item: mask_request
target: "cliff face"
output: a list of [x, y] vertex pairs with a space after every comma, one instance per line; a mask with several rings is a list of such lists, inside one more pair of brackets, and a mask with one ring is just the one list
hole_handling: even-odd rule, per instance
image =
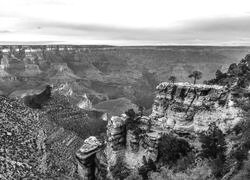
[[41, 74], [42, 72], [37, 64], [25, 64], [25, 68], [24, 72], [21, 73], [21, 76], [29, 77], [32, 76], [30, 77], [35, 76]]
[[5, 56], [4, 56], [1, 62], [2, 65], [7, 72], [13, 75], [18, 75], [25, 70], [25, 66], [24, 62], [16, 58], [12, 58], [14, 57], [9, 58]]
[[178, 83], [174, 84], [170, 83], [162, 83], [157, 86], [157, 94], [154, 103], [152, 112], [151, 117], [155, 125], [156, 126], [163, 129], [170, 128], [174, 130], [179, 131], [197, 133], [207, 130], [210, 123], [215, 122], [218, 127], [225, 133], [229, 131], [242, 119], [241, 115], [243, 111], [235, 104], [234, 99], [231, 94], [230, 90], [225, 87], [216, 85], [203, 85], [199, 84], [195, 85], [187, 83]]
[[[101, 127], [106, 124], [90, 118], [87, 112], [74, 107], [68, 102], [66, 97], [54, 93], [51, 100], [46, 104], [43, 111], [37, 111], [29, 109], [16, 100], [12, 100], [1, 96], [0, 121], [0, 132], [1, 136], [7, 145], [0, 150], [5, 152], [6, 157], [0, 155], [0, 169], [2, 170], [4, 178], [14, 179], [17, 177], [59, 177], [63, 176], [72, 177], [80, 176], [83, 179], [123, 179], [133, 172], [138, 172], [143, 168], [147, 168], [148, 164], [157, 163], [159, 154], [159, 143], [163, 135], [167, 133], [172, 133], [179, 137], [186, 139], [195, 149], [199, 151], [199, 143], [196, 143], [199, 133], [205, 131], [209, 128], [209, 124], [215, 122], [219, 128], [223, 131], [226, 136], [227, 145], [229, 150], [236, 142], [229, 139], [227, 135], [232, 134], [232, 130], [236, 124], [242, 120], [242, 113], [243, 111], [237, 103], [235, 93], [222, 86], [200, 85], [195, 85], [187, 83], [163, 83], [158, 86], [152, 113], [150, 116], [144, 116], [133, 114], [113, 116], [108, 120], [106, 136], [100, 132], [97, 127]], [[15, 149], [19, 149], [23, 154], [12, 154]], [[10, 168], [15, 169], [15, 173]]]
[[207, 131], [211, 124], [216, 124], [222, 131], [225, 135], [228, 147], [232, 147], [236, 142], [230, 140], [226, 136], [232, 133], [234, 127], [243, 120], [242, 115], [243, 110], [238, 106], [233, 95], [230, 90], [223, 86], [197, 84], [197, 85], [186, 83], [162, 83], [157, 86], [157, 90], [152, 113], [149, 117], [145, 116], [140, 116], [130, 117], [124, 114], [120, 116], [113, 116], [108, 120], [107, 131], [107, 137], [103, 149], [96, 153], [94, 158], [95, 166], [91, 171], [99, 172], [96, 178], [101, 179], [109, 178], [114, 179], [126, 177], [133, 172], [137, 172], [146, 167], [148, 162], [157, 162], [159, 151], [158, 147], [162, 136], [169, 133], [174, 134], [178, 137], [186, 139], [193, 148], [199, 151], [201, 145], [197, 143], [199, 133]]

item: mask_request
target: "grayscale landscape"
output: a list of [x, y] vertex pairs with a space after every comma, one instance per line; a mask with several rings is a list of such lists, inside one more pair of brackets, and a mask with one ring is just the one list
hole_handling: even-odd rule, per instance
[[148, 180], [250, 180], [250, 27], [250, 5], [246, 0], [226, 1], [170, 0], [149, 1], [129, 0], [125, 1], [109, 0], [102, 1], [92, 0], [21, 0], [1, 1], [0, 24], [0, 180]]

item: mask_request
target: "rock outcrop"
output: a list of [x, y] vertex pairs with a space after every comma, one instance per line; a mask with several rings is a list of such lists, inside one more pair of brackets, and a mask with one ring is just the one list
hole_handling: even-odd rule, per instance
[[218, 127], [225, 133], [229, 131], [242, 119], [241, 115], [243, 111], [235, 105], [234, 100], [229, 89], [223, 86], [213, 85], [201, 85], [199, 84], [195, 85], [187, 83], [178, 83], [174, 84], [170, 83], [162, 83], [157, 86], [157, 94], [154, 103], [153, 107], [153, 111], [151, 117], [156, 126], [164, 129], [169, 128], [173, 129], [177, 131], [199, 133], [203, 131], [207, 130], [209, 123], [215, 122]]
[[23, 61], [14, 57], [10, 57], [4, 56], [2, 59], [1, 64], [4, 68], [4, 70], [5, 70], [9, 73], [16, 76], [17, 75], [18, 75], [24, 71], [25, 69], [25, 65]]
[[[107, 138], [102, 150], [95, 154], [95, 160], [92, 159], [92, 165], [95, 161], [95, 171], [102, 172], [98, 174], [97, 179], [103, 179], [107, 178], [114, 179], [124, 178], [129, 174], [133, 172], [138, 172], [140, 168], [145, 168], [145, 162], [157, 163], [158, 157], [159, 144], [164, 134], [168, 133], [172, 133], [187, 140], [195, 149], [200, 150], [199, 142], [197, 145], [198, 134], [207, 131], [211, 123], [215, 125], [226, 135], [231, 133], [236, 125], [242, 121], [242, 114], [243, 110], [237, 104], [231, 90], [223, 86], [183, 83], [162, 83], [157, 86], [157, 90], [152, 113], [149, 117], [137, 115], [134, 118], [124, 114], [120, 116], [113, 116], [108, 120], [107, 131]], [[102, 164], [102, 166], [97, 166], [97, 164]], [[121, 172], [119, 173], [117, 167]], [[232, 144], [235, 142], [229, 142]]]
[[55, 63], [53, 64], [52, 65], [51, 70], [47, 73], [49, 73], [49, 77], [47, 78], [49, 78], [51, 82], [55, 83], [62, 82], [71, 82], [81, 78], [74, 74], [74, 72], [70, 69], [66, 63]]
[[81, 178], [85, 180], [90, 180], [95, 179], [95, 175], [96, 167], [95, 163], [96, 153], [101, 150], [102, 144], [96, 137], [92, 136], [91, 136], [85, 140], [84, 143], [80, 149], [76, 152], [76, 156], [79, 162], [78, 163], [78, 173]]
[[83, 96], [82, 94], [82, 99], [80, 101], [77, 105], [79, 108], [87, 110], [91, 110], [93, 108], [92, 105], [91, 101], [89, 99], [85, 93]]
[[44, 104], [51, 98], [51, 91], [52, 87], [48, 85], [47, 85], [45, 90], [39, 94], [33, 95], [29, 95], [24, 97], [24, 103], [31, 108], [41, 109]]
[[107, 135], [109, 144], [114, 151], [116, 151], [124, 147], [126, 140], [126, 131], [125, 122], [126, 118], [122, 117], [114, 116], [108, 121], [107, 130]]
[[1, 65], [0, 66], [0, 80], [5, 81], [15, 81], [17, 78], [14, 76], [5, 71], [4, 67]]
[[77, 162], [75, 159], [75, 152], [80, 148], [84, 141], [84, 139], [80, 138], [77, 134], [58, 125], [50, 120], [46, 111], [34, 110], [26, 106], [20, 101], [16, 99], [11, 99], [0, 95], [0, 165], [0, 179], [44, 179], [76, 179], [77, 175]]
[[37, 64], [25, 64], [25, 68], [24, 73], [23, 71], [20, 75], [25, 77], [29, 77], [36, 76], [42, 73], [42, 72]]
[[[78, 152], [76, 155], [79, 159], [89, 159], [87, 164], [83, 161], [79, 160], [80, 165], [81, 177], [86, 179], [86, 175], [90, 178], [89, 173], [95, 171], [95, 178], [100, 179], [119, 179], [119, 171], [127, 175], [133, 171], [137, 171], [139, 167], [143, 166], [143, 158], [150, 159], [156, 161], [158, 153], [157, 151], [158, 147], [158, 142], [161, 136], [157, 133], [147, 131], [149, 130], [150, 118], [148, 117], [137, 117], [137, 119], [133, 119], [134, 122], [128, 123], [129, 117], [124, 114], [120, 116], [114, 116], [108, 120], [107, 131], [107, 136], [106, 141], [102, 144], [103, 148], [102, 149], [98, 148], [102, 145], [98, 141], [94, 140], [92, 142], [93, 136], [85, 140], [92, 145], [82, 145], [85, 149], [89, 146], [95, 149], [88, 154], [88, 149], [86, 152], [83, 157], [84, 158], [79, 158], [80, 156]], [[84, 171], [83, 166], [85, 169]]]

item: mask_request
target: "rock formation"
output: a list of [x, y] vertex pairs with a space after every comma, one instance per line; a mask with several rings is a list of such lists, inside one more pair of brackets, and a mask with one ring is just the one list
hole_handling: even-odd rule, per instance
[[150, 117], [152, 118], [153, 122], [157, 126], [164, 129], [167, 128], [171, 128], [177, 131], [181, 131], [197, 133], [204, 131], [208, 128], [208, 124], [215, 122], [220, 129], [225, 133], [231, 129], [242, 119], [241, 115], [242, 111], [239, 107], [235, 106], [234, 99], [231, 94], [229, 89], [225, 87], [216, 85], [201, 85], [199, 84], [195, 85], [187, 83], [162, 83], [157, 86], [157, 94], [154, 103], [153, 107], [153, 111]]
[[[67, 100], [66, 96], [53, 94], [53, 97], [45, 106], [44, 116], [40, 116], [38, 112], [33, 117], [31, 110], [17, 103], [17, 100], [1, 99], [1, 105], [6, 104], [10, 104], [6, 107], [1, 108], [1, 124], [5, 123], [4, 116], [11, 116], [11, 119], [20, 118], [18, 113], [14, 113], [12, 118], [13, 108], [18, 107], [20, 114], [25, 114], [24, 118], [17, 121], [24, 122], [30, 118], [34, 118], [37, 122], [36, 133], [36, 142], [38, 150], [40, 154], [38, 162], [39, 172], [26, 169], [21, 171], [15, 176], [6, 176], [6, 168], [2, 167], [6, 178], [11, 177], [22, 177], [26, 176], [33, 177], [32, 172], [36, 178], [40, 172], [42, 177], [46, 177], [46, 173], [54, 174], [65, 174], [70, 177], [78, 176], [82, 179], [123, 179], [133, 172], [141, 172], [143, 168], [147, 172], [150, 167], [157, 163], [159, 155], [159, 143], [164, 134], [171, 133], [179, 137], [186, 139], [192, 147], [199, 151], [200, 146], [197, 142], [198, 134], [207, 130], [210, 124], [216, 124], [226, 136], [229, 149], [233, 147], [236, 142], [228, 139], [226, 135], [230, 135], [237, 124], [242, 121], [242, 109], [237, 103], [237, 98], [231, 90], [224, 86], [181, 83], [162, 83], [157, 86], [157, 91], [151, 116], [143, 116], [139, 114], [132, 115], [127, 113], [108, 118], [106, 136], [96, 130], [104, 124], [90, 119], [86, 120], [88, 117], [88, 112], [72, 106]], [[9, 125], [14, 130], [1, 132], [7, 136], [12, 136], [15, 128]], [[18, 167], [22, 162], [18, 156], [14, 161]], [[37, 130], [43, 121], [47, 121], [43, 125], [43, 129]], [[59, 147], [62, 151], [56, 152]], [[53, 166], [46, 163], [48, 160]], [[49, 169], [55, 165], [54, 170]], [[56, 173], [56, 168], [61, 169]], [[31, 153], [33, 160], [35, 155]], [[58, 125], [48, 125], [55, 123]], [[15, 157], [13, 154], [9, 157]], [[34, 165], [27, 164], [31, 167]], [[86, 138], [84, 142], [82, 138]]]
[[7, 72], [13, 75], [18, 75], [24, 71], [25, 69], [25, 65], [23, 61], [14, 57], [10, 57], [4, 56], [2, 59], [1, 64]]
[[48, 85], [47, 85], [45, 90], [39, 94], [35, 95], [33, 95], [29, 96], [29, 95], [24, 97], [24, 103], [28, 106], [32, 108], [34, 108], [41, 109], [43, 104], [47, 102], [51, 97], [51, 91], [52, 87]]
[[93, 108], [92, 105], [91, 101], [89, 99], [85, 93], [82, 97], [82, 99], [77, 105], [79, 108], [87, 110], [91, 110]]
[[[76, 107], [72, 107], [65, 96], [56, 94], [52, 94], [52, 97], [46, 102], [41, 110], [35, 110], [25, 106], [21, 100], [0, 96], [0, 153], [0, 179], [49, 179], [78, 179], [78, 161], [75, 155], [82, 146], [82, 145], [93, 141], [84, 141], [84, 139], [92, 135], [98, 135], [105, 131], [106, 122], [102, 125], [98, 120], [90, 118], [87, 111], [84, 111]], [[100, 160], [100, 164], [95, 163], [101, 170], [104, 156], [99, 154]], [[98, 172], [102, 178], [102, 172], [98, 170]], [[83, 147], [88, 147], [87, 145]]]
[[101, 150], [102, 144], [96, 137], [92, 136], [91, 136], [86, 139], [85, 139], [84, 143], [80, 149], [76, 152], [76, 156], [79, 162], [78, 163], [78, 173], [81, 178], [85, 180], [90, 180], [95, 179], [95, 163], [96, 153]]
[[[99, 164], [101, 158], [104, 163], [101, 170], [102, 178], [99, 174], [97, 179], [103, 179], [107, 178], [114, 179], [125, 177], [133, 172], [137, 172], [147, 166], [144, 162], [157, 163], [158, 157], [158, 146], [162, 136], [167, 133], [171, 133], [186, 139], [195, 149], [199, 150], [200, 146], [196, 142], [199, 133], [206, 132], [211, 124], [215, 124], [225, 135], [230, 134], [235, 126], [242, 121], [242, 110], [235, 102], [235, 98], [229, 89], [223, 86], [183, 83], [162, 83], [157, 86], [157, 90], [152, 113], [149, 117], [136, 115], [133, 119], [124, 114], [120, 116], [113, 116], [108, 120], [107, 131], [107, 138], [103, 149], [99, 151], [92, 163]], [[117, 172], [119, 167], [121, 171], [118, 178]], [[101, 167], [95, 166], [96, 172]], [[236, 142], [227, 142], [232, 145]], [[96, 142], [92, 142], [94, 147]]]
[[36, 76], [42, 73], [42, 72], [37, 64], [25, 64], [25, 68], [24, 73], [23, 71], [20, 75], [25, 77]]
[[0, 66], [0, 79], [3, 81], [15, 81], [16, 79], [16, 77], [12, 75], [5, 71], [4, 67], [2, 66]]
[[71, 82], [76, 80], [81, 78], [74, 74], [74, 73], [68, 66], [66, 63], [55, 63], [53, 64], [52, 65], [51, 70], [49, 72], [49, 77], [50, 81], [54, 83], [63, 82]]
[[9, 67], [9, 64], [6, 57], [4, 56], [5, 57], [1, 59], [3, 60], [0, 59], [1, 62], [0, 67], [0, 79], [3, 81], [12, 81], [16, 80], [16, 77], [13, 75], [12, 75], [5, 70]]

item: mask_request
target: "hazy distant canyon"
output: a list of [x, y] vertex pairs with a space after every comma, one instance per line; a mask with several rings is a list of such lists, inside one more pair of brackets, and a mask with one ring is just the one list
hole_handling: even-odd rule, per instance
[[178, 81], [192, 81], [187, 77], [192, 71], [197, 70], [201, 71], [203, 75], [199, 82], [213, 78], [217, 69], [224, 70], [232, 63], [239, 61], [250, 51], [250, 47], [191, 47], [179, 46], [139, 47], [77, 47], [65, 48], [43, 49], [38, 46], [34, 49], [26, 49], [24, 53], [17, 51], [12, 54], [4, 52], [1, 59], [0, 82], [0, 93], [12, 96], [22, 96], [23, 92], [40, 90], [46, 84], [50, 84], [56, 86], [67, 83], [68, 88], [77, 96], [87, 95], [94, 104], [107, 100], [125, 97], [129, 99], [136, 104], [145, 106], [146, 108], [150, 108], [153, 100], [153, 93], [157, 84], [168, 79], [172, 75], [176, 76]]

